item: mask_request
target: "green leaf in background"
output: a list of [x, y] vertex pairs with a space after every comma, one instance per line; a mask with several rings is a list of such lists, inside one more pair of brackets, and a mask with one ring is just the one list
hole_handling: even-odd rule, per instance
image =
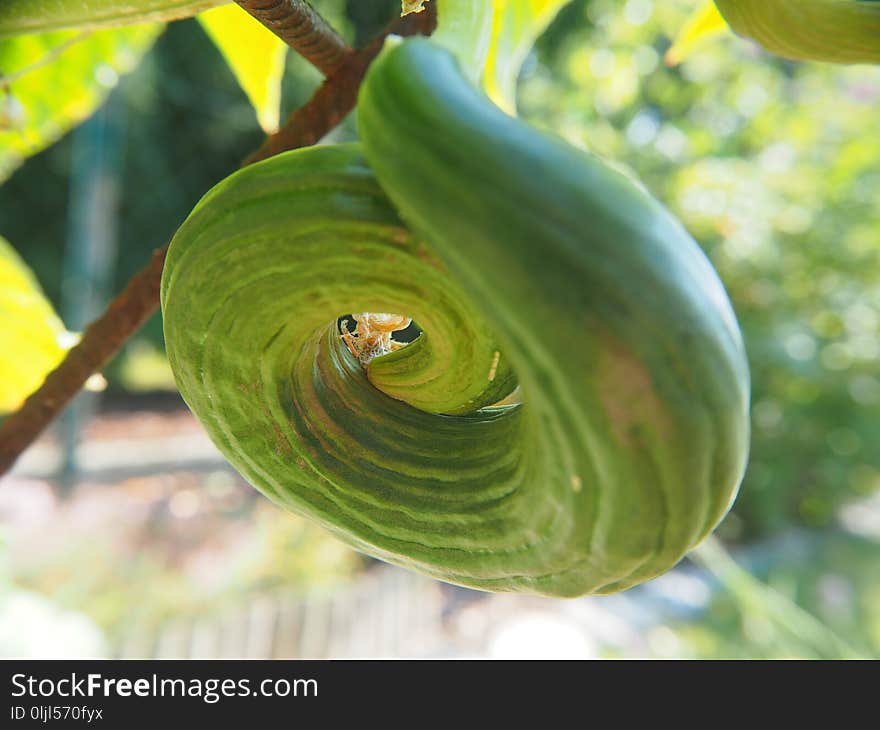
[[501, 108], [510, 113], [515, 113], [516, 105], [515, 97], [517, 77], [521, 66], [536, 40], [547, 27], [562, 7], [568, 4], [569, 0], [494, 0], [495, 9], [492, 38], [485, 69], [484, 86], [488, 94]]
[[228, 0], [0, 0], [0, 39], [28, 33], [45, 33], [51, 31], [72, 29], [91, 30], [101, 28], [172, 20], [192, 16], [211, 7], [223, 4]]
[[127, 28], [92, 32], [86, 31], [65, 31], [23, 36], [0, 41], [0, 183], [27, 157], [41, 151], [94, 112], [117, 82], [120, 75], [132, 70], [163, 28], [160, 23]]
[[[432, 36], [433, 40], [451, 51], [474, 83], [479, 83], [482, 77], [493, 34], [493, 22], [496, 0], [444, 0], [442, 9], [438, 14], [438, 27]], [[404, 0], [404, 15], [408, 11]]]
[[231, 4], [210, 10], [199, 15], [198, 19], [205, 31], [218, 48], [254, 107], [260, 125], [268, 134], [276, 131], [279, 123], [281, 92], [281, 84], [284, 68], [287, 45], [237, 5]]
[[850, 64], [865, 63], [880, 63], [880, 3], [875, 0], [715, 0], [720, 11], [732, 29], [739, 35], [754, 40], [769, 52], [788, 59]]
[[28, 395], [40, 386], [45, 377], [61, 361], [67, 350], [76, 340], [76, 335], [68, 332], [48, 301], [30, 270], [8, 242], [0, 237], [0, 413], [14, 411]]
[[855, 648], [838, 636], [836, 632], [781, 592], [755, 578], [751, 573], [736, 563], [715, 535], [709, 537], [690, 554], [691, 559], [708, 570], [735, 599], [744, 621], [749, 622], [754, 629], [764, 628], [754, 632], [772, 636], [786, 651], [789, 656], [822, 659], [868, 659], [868, 652]]
[[706, 42], [729, 30], [727, 24], [713, 0], [707, 0], [690, 16], [682, 27], [665, 56], [664, 60], [667, 65], [672, 66], [678, 65], [694, 51]]

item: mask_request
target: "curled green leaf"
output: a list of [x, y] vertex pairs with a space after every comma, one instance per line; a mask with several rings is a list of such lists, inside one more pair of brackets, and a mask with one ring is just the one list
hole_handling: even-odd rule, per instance
[[[426, 39], [411, 39], [385, 49], [367, 74], [357, 110], [363, 145], [326, 146], [290, 152], [246, 168], [226, 179], [205, 196], [175, 235], [168, 253], [161, 292], [167, 350], [181, 392], [218, 447], [244, 476], [277, 503], [315, 519], [361, 551], [448, 581], [489, 590], [569, 596], [620, 591], [668, 570], [722, 519], [737, 492], [748, 450], [749, 375], [738, 326], [722, 285], [698, 246], [671, 215], [638, 185], [612, 167], [501, 112], [469, 81], [450, 53]], [[359, 312], [362, 337], [413, 319], [423, 332], [412, 345], [360, 359], [365, 341], [337, 328], [337, 316]], [[522, 405], [496, 405], [519, 382]]]

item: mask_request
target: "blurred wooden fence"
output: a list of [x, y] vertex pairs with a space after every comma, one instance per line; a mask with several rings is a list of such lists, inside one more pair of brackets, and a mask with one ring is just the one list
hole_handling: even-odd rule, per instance
[[442, 614], [444, 603], [443, 588], [438, 583], [399, 569], [378, 569], [367, 573], [349, 585], [326, 591], [268, 594], [236, 607], [224, 609], [213, 616], [171, 620], [154, 631], [133, 631], [112, 653], [121, 658], [304, 658], [415, 657], [437, 656], [443, 652]]

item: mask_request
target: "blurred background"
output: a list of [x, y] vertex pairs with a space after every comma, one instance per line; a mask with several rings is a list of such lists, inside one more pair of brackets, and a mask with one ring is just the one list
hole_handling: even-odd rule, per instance
[[[880, 657], [880, 134], [880, 68], [789, 64], [728, 33], [704, 44], [673, 68], [663, 58], [696, 3], [691, 0], [575, 0], [562, 10], [526, 61], [519, 85], [520, 113], [530, 121], [630, 169], [678, 215], [710, 255], [728, 289], [745, 334], [753, 376], [753, 452], [741, 495], [714, 537], [668, 575], [623, 594], [563, 601], [489, 594], [448, 586], [363, 557], [311, 524], [275, 508], [225, 464], [178, 396], [163, 351], [160, 317], [155, 316], [105, 371], [106, 389], [85, 393], [0, 483], [0, 656], [257, 657]], [[253, 107], [198, 21], [173, 22], [154, 40], [132, 42], [125, 68], [102, 66], [94, 74], [107, 99], [88, 120], [24, 163], [0, 187], [0, 232], [28, 263], [69, 331], [80, 330], [171, 235], [201, 195], [235, 168], [263, 139]], [[317, 6], [352, 43], [369, 38], [393, 15], [397, 2], [324, 0]], [[282, 86], [282, 119], [311, 95], [321, 76], [291, 52]], [[21, 112], [10, 95], [0, 116], [0, 131]], [[350, 119], [326, 141], [352, 140], [357, 134]]]

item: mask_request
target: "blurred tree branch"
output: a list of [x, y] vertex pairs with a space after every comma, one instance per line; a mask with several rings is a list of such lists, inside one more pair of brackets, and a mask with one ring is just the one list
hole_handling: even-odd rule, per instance
[[328, 77], [307, 104], [296, 110], [279, 130], [268, 137], [261, 147], [248, 158], [244, 164], [250, 164], [291, 149], [314, 144], [330, 130], [336, 127], [355, 107], [359, 88], [368, 67], [380, 51], [386, 36], [392, 33], [403, 36], [421, 34], [430, 35], [436, 27], [436, 12], [432, 3], [423, 13], [405, 16], [396, 20], [382, 33], [363, 49], [349, 56], [336, 71]]
[[[161, 278], [166, 247], [155, 252], [148, 266], [131, 279], [123, 292], [112, 301], [104, 313], [87, 327], [79, 343], [71, 349], [58, 367], [48, 375], [42, 386], [29, 397], [19, 409], [0, 424], [0, 476], [10, 470], [18, 457], [60, 413], [82, 388], [88, 378], [108, 363], [121, 347], [158, 309]], [[244, 166], [285, 151], [314, 144], [340, 123], [355, 105], [360, 84], [370, 63], [378, 54], [387, 35], [430, 35], [436, 27], [436, 0], [432, 0], [426, 7], [427, 12], [396, 19], [381, 34], [362, 50], [349, 52], [306, 104], [291, 115], [287, 123], [244, 162]], [[306, 4], [293, 0], [254, 0], [242, 0], [240, 4], [296, 10]], [[311, 42], [304, 36], [292, 47], [301, 52], [300, 47], [319, 49], [329, 42], [322, 29], [330, 26], [320, 19], [315, 32], [322, 37]], [[276, 16], [276, 23], [283, 25], [283, 18]], [[320, 68], [317, 60], [304, 56]]]
[[338, 69], [347, 58], [354, 53], [337, 32], [311, 6], [306, 0], [236, 0], [237, 4], [322, 72], [328, 76]]

